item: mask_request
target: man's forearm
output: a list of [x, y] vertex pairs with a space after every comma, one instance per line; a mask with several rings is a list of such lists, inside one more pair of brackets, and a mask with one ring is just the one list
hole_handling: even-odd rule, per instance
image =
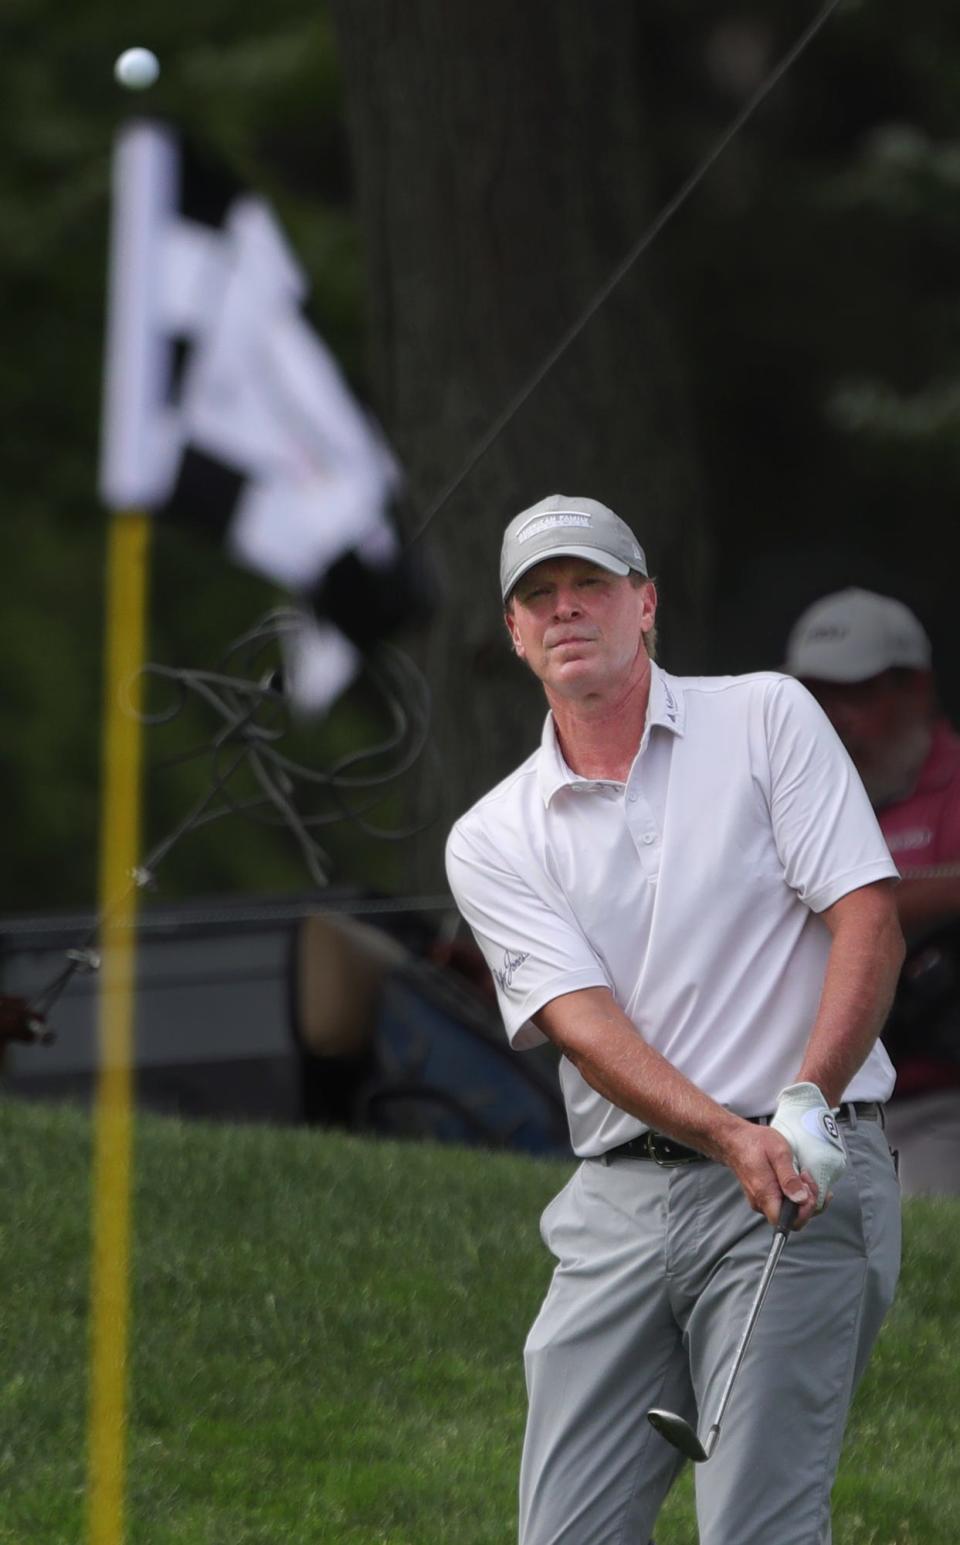
[[536, 1023], [557, 1045], [589, 1085], [610, 1102], [640, 1121], [713, 1157], [720, 1157], [727, 1136], [740, 1120], [698, 1088], [645, 1041], [605, 989], [585, 989], [554, 1000], [534, 1017]]
[[903, 938], [893, 910], [875, 919], [854, 916], [839, 923], [834, 933], [818, 1012], [796, 1081], [817, 1084], [830, 1104], [835, 1106], [874, 1045], [891, 1007], [904, 952]]

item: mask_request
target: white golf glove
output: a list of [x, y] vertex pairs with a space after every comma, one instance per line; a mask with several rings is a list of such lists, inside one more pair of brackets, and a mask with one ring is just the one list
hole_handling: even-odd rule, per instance
[[813, 1177], [818, 1189], [818, 1210], [822, 1210], [828, 1193], [846, 1168], [847, 1156], [836, 1119], [816, 1084], [806, 1082], [789, 1086], [782, 1090], [770, 1125], [784, 1137], [792, 1149], [798, 1172], [805, 1170]]

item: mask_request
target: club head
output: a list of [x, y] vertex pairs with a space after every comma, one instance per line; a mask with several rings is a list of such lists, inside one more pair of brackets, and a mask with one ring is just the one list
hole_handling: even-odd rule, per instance
[[696, 1433], [687, 1421], [678, 1415], [665, 1410], [653, 1408], [647, 1412], [647, 1419], [659, 1434], [667, 1441], [694, 1462], [705, 1462], [709, 1457], [709, 1452], [701, 1443]]

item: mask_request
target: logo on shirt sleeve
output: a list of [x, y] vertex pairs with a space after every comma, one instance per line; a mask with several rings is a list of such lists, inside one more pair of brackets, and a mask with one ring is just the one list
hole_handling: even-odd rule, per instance
[[935, 836], [931, 828], [917, 827], [885, 834], [888, 847], [891, 853], [919, 851], [931, 845]]
[[516, 972], [529, 957], [529, 952], [512, 952], [508, 949], [504, 953], [503, 969], [493, 971], [501, 991], [506, 992], [511, 989]]

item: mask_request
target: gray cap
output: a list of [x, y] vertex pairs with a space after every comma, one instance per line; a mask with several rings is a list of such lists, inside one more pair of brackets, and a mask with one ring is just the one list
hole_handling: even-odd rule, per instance
[[930, 669], [931, 649], [929, 638], [915, 615], [901, 601], [858, 588], [850, 588], [819, 599], [802, 614], [789, 635], [784, 671], [796, 677], [850, 684], [869, 679], [895, 667]]
[[633, 570], [647, 576], [646, 558], [632, 531], [612, 510], [594, 499], [553, 494], [518, 514], [505, 529], [501, 551], [500, 574], [502, 597], [505, 603], [519, 579], [531, 568], [545, 559], [563, 556], [583, 558], [621, 577]]

